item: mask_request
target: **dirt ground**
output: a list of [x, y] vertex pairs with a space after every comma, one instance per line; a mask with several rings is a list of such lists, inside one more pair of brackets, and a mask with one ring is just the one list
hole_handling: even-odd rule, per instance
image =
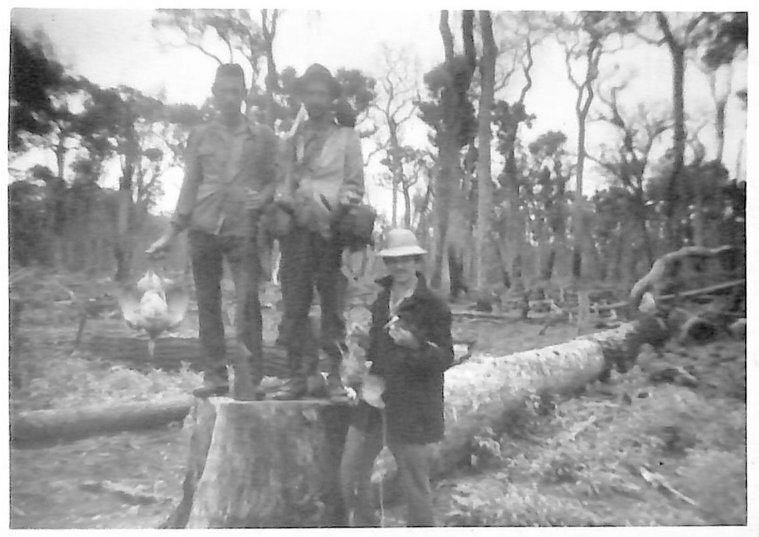
[[[522, 413], [510, 416], [506, 435], [495, 439], [486, 433], [474, 440], [472, 463], [434, 486], [438, 524], [454, 526], [657, 525], [745, 524], [746, 409], [745, 404], [745, 342], [725, 339], [699, 348], [666, 347], [661, 355], [647, 349], [631, 372], [588, 387], [585, 393], [573, 399], [529, 402]], [[94, 437], [57, 445], [11, 450], [11, 528], [154, 528], [165, 520], [180, 497], [188, 446], [188, 432], [178, 424], [164, 429]], [[21, 410], [150, 398], [156, 395], [185, 393], [198, 384], [200, 376], [191, 369], [139, 373], [101, 357], [71, 352], [71, 341], [76, 331], [76, 318], [60, 308], [43, 306], [26, 309], [15, 360], [22, 363], [22, 382], [12, 389], [12, 407]], [[576, 328], [565, 324], [550, 328], [545, 335], [538, 335], [541, 324], [515, 322], [458, 320], [454, 327], [454, 337], [461, 340], [477, 339], [477, 352], [501, 355], [566, 341], [576, 335]], [[390, 526], [402, 525], [402, 507], [388, 507], [385, 523]], [[659, 375], [664, 363], [688, 372], [690, 377]], [[267, 310], [267, 327], [277, 326], [274, 310]]]

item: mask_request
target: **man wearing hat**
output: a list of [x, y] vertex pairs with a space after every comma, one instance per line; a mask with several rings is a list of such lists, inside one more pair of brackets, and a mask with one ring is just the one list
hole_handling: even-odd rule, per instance
[[[372, 501], [370, 480], [373, 462], [385, 444], [390, 448], [396, 461], [408, 511], [407, 522], [408, 526], [433, 526], [434, 522], [429, 474], [430, 466], [430, 444], [442, 440], [444, 429], [443, 398], [443, 373], [453, 362], [450, 310], [444, 300], [428, 289], [423, 275], [419, 272], [421, 259], [425, 253], [410, 230], [394, 229], [388, 233], [386, 248], [379, 252], [390, 274], [378, 282], [383, 288], [371, 308], [372, 320], [367, 360], [371, 362], [368, 379], [361, 391], [361, 397], [354, 411], [347, 437], [340, 469], [341, 488], [345, 504], [355, 526], [371, 526], [377, 523]], [[383, 386], [382, 397], [368, 393], [367, 385], [375, 392], [378, 385]]]
[[189, 137], [185, 160], [185, 174], [175, 212], [168, 231], [145, 251], [148, 256], [157, 256], [169, 248], [182, 230], [188, 229], [190, 250], [199, 314], [199, 338], [206, 354], [203, 385], [195, 394], [200, 396], [223, 395], [229, 390], [226, 363], [225, 337], [221, 309], [221, 283], [223, 259], [227, 260], [235, 286], [237, 339], [247, 347], [249, 363], [242, 364], [236, 377], [247, 370], [251, 378], [235, 378], [235, 388], [248, 393], [234, 393], [236, 398], [259, 398], [258, 387], [262, 377], [262, 321], [258, 294], [259, 260], [254, 244], [257, 214], [273, 199], [276, 184], [278, 140], [272, 130], [247, 118], [241, 111], [241, 105], [247, 92], [242, 68], [235, 63], [218, 66], [212, 90], [217, 115], [211, 121], [193, 130]]
[[279, 238], [281, 252], [280, 273], [284, 310], [283, 320], [280, 329], [280, 340], [286, 345], [290, 366], [290, 380], [271, 398], [284, 400], [300, 398], [308, 393], [307, 378], [316, 374], [317, 364], [313, 349], [306, 348], [310, 326], [308, 316], [313, 300], [314, 287], [318, 290], [321, 315], [320, 346], [329, 360], [327, 391], [332, 400], [343, 400], [348, 396], [340, 378], [340, 365], [345, 346], [345, 332], [343, 291], [345, 284], [341, 266], [344, 244], [337, 235], [337, 220], [350, 206], [359, 203], [364, 193], [363, 162], [359, 137], [353, 128], [339, 124], [335, 117], [335, 106], [342, 88], [327, 68], [315, 63], [297, 80], [296, 91], [305, 106], [308, 118], [302, 122], [287, 143], [285, 159], [286, 178], [276, 200], [292, 213], [292, 225]]

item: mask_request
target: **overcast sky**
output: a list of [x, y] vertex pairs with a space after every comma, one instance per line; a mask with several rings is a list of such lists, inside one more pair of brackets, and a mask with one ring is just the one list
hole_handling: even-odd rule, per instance
[[[191, 48], [162, 47], [151, 24], [153, 10], [53, 9], [22, 9], [12, 11], [12, 22], [26, 30], [42, 29], [49, 37], [61, 61], [73, 71], [103, 86], [130, 85], [152, 95], [165, 94], [168, 101], [200, 104], [208, 96], [215, 65], [214, 61]], [[422, 74], [442, 61], [443, 52], [437, 26], [438, 12], [430, 9], [406, 12], [321, 9], [318, 13], [291, 9], [282, 16], [275, 43], [275, 56], [279, 69], [292, 65], [299, 73], [312, 62], [319, 62], [334, 70], [340, 67], [361, 69], [373, 76], [381, 75], [380, 48], [384, 42], [396, 49], [405, 49], [415, 58]], [[522, 137], [528, 143], [546, 130], [561, 130], [567, 134], [571, 146], [575, 143], [577, 126], [574, 114], [575, 89], [567, 80], [562, 51], [552, 38], [535, 51], [534, 83], [526, 102], [527, 108], [538, 116], [533, 127], [523, 131]], [[625, 99], [628, 104], [643, 102], [655, 108], [667, 108], [671, 102], [671, 77], [670, 56], [665, 47], [658, 48], [641, 44], [605, 61], [608, 70], [615, 62], [633, 78]], [[692, 67], [686, 76], [686, 109], [693, 118], [707, 122], [715, 114], [705, 76]], [[745, 117], [735, 98], [729, 100], [724, 161], [729, 170], [734, 171], [739, 142], [743, 134]], [[164, 211], [174, 206], [182, 172], [174, 170], [164, 177], [165, 195], [159, 206]], [[594, 124], [589, 131], [588, 150], [597, 152], [599, 143], [609, 139], [609, 132]], [[734, 70], [733, 92], [746, 86], [745, 61]], [[421, 124], [408, 130], [411, 145], [424, 144], [426, 133]], [[371, 187], [372, 200], [386, 206], [390, 193]], [[587, 181], [591, 188], [603, 183], [600, 176], [591, 166]], [[702, 132], [702, 139], [713, 152], [713, 132], [710, 126]], [[522, 81], [515, 78], [515, 86], [505, 90], [506, 96], [519, 90]], [[373, 165], [368, 174], [368, 182], [372, 184], [379, 167]], [[371, 150], [371, 142], [365, 141], [365, 151]]]

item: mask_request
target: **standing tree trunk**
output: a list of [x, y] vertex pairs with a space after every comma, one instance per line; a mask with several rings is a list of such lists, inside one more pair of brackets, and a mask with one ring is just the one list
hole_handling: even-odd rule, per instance
[[404, 183], [402, 185], [402, 192], [404, 200], [404, 227], [408, 229], [412, 228], [412, 204], [410, 188], [408, 184]]
[[[685, 47], [676, 39], [671, 30], [667, 17], [662, 12], [656, 12], [656, 18], [672, 57], [673, 75], [673, 102], [674, 124], [673, 166], [666, 192], [665, 216], [666, 220], [666, 241], [670, 249], [677, 249], [680, 244], [679, 231], [682, 214], [681, 209], [688, 209], [679, 205], [688, 204], [683, 181], [681, 176], [684, 164], [684, 155], [686, 136], [684, 112]], [[694, 224], [694, 235], [702, 240], [701, 209], [700, 204], [696, 209]]]
[[132, 210], [132, 179], [133, 169], [131, 165], [127, 165], [120, 180], [118, 196], [118, 212], [117, 233], [118, 237], [115, 244], [114, 253], [116, 261], [116, 273], [114, 279], [118, 282], [124, 282], [129, 279], [132, 254], [132, 239], [130, 231], [130, 214]]
[[566, 61], [570, 79], [578, 90], [575, 106], [575, 110], [578, 124], [578, 135], [575, 196], [573, 208], [573, 241], [572, 274], [574, 278], [580, 278], [582, 274], [582, 255], [583, 245], [586, 241], [583, 218], [584, 206], [583, 188], [584, 166], [586, 155], [585, 143], [586, 135], [586, 119], [594, 97], [593, 82], [598, 77], [598, 66], [602, 50], [600, 37], [594, 36], [586, 52], [586, 74], [582, 83], [578, 83], [571, 74], [570, 55], [567, 51]]
[[442, 285], [443, 262], [448, 250], [448, 237], [450, 221], [449, 214], [452, 208], [453, 197], [460, 171], [460, 135], [463, 110], [460, 102], [466, 99], [466, 92], [469, 88], [476, 63], [475, 51], [473, 41], [473, 22], [474, 12], [470, 10], [464, 11], [462, 21], [466, 62], [466, 68], [461, 72], [457, 72], [454, 57], [453, 37], [448, 22], [448, 10], [442, 10], [439, 27], [445, 50], [445, 64], [451, 77], [441, 94], [443, 113], [443, 127], [440, 133], [440, 143], [438, 160], [440, 167], [435, 191], [436, 233], [434, 263], [432, 271], [431, 286], [439, 289]]
[[494, 97], [496, 45], [493, 36], [491, 15], [489, 11], [480, 11], [479, 17], [483, 43], [483, 50], [480, 63], [481, 83], [481, 94], [479, 106], [478, 129], [478, 148], [477, 177], [478, 181], [477, 204], [477, 223], [475, 241], [475, 285], [478, 290], [484, 290], [488, 283], [487, 279], [486, 252], [490, 239], [493, 203], [493, 190], [491, 174], [491, 120]]
[[264, 39], [264, 44], [267, 66], [267, 73], [265, 78], [266, 98], [266, 108], [265, 121], [268, 126], [274, 129], [276, 117], [274, 95], [280, 91], [277, 70], [274, 58], [273, 49], [273, 43], [276, 36], [278, 18], [281, 10], [275, 9], [271, 10], [271, 12], [267, 9], [261, 9], [261, 26]]

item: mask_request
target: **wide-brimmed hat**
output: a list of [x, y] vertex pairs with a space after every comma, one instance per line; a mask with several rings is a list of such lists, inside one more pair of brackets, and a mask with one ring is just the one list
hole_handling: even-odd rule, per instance
[[313, 80], [319, 80], [326, 83], [333, 99], [337, 99], [342, 94], [342, 88], [337, 80], [327, 68], [320, 64], [316, 63], [308, 67], [302, 76], [296, 79], [295, 84], [295, 90], [297, 94], [302, 94], [307, 83]]
[[414, 233], [407, 229], [398, 228], [389, 231], [387, 237], [384, 249], [380, 250], [378, 255], [383, 258], [389, 258], [410, 256], [423, 255], [428, 252], [419, 246], [417, 239]]

